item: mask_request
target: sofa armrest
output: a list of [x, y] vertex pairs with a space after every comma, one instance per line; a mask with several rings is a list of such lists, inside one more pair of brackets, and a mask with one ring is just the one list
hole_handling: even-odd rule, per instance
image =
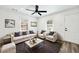
[[53, 41], [55, 42], [57, 39], [57, 33], [54, 33], [53, 36]]
[[16, 53], [16, 47], [14, 42], [7, 44], [2, 46], [1, 49], [1, 53]]

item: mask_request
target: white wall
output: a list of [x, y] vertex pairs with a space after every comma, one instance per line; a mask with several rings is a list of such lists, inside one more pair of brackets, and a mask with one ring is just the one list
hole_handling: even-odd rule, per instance
[[[53, 20], [53, 16], [48, 16], [38, 19], [38, 29], [37, 27], [38, 31], [44, 30], [47, 30], [47, 21], [49, 20]], [[53, 24], [53, 26], [54, 26], [54, 25]], [[52, 29], [53, 31], [53, 28]]]
[[[77, 13], [79, 12], [79, 7], [77, 8], [75, 8], [61, 12], [54, 14], [48, 15], [50, 16], [43, 17], [38, 20], [38, 31], [43, 30], [47, 30], [47, 28], [46, 24], [47, 26], [46, 22], [47, 20], [52, 19], [54, 24], [53, 30], [57, 32], [58, 33], [60, 33], [58, 34], [62, 37], [60, 38], [67, 41], [65, 38], [65, 29], [64, 31], [65, 27], [64, 23], [65, 24], [64, 22], [64, 18], [65, 16], [70, 14]], [[73, 41], [74, 43], [74, 40]]]
[[[36, 21], [36, 19], [26, 15], [18, 12], [16, 11], [11, 10], [3, 8], [0, 8], [0, 37], [6, 36], [5, 35], [13, 32], [17, 32], [21, 30], [21, 20], [24, 20], [25, 19], [29, 21], [29, 25], [27, 26], [29, 26], [28, 30], [34, 30], [34, 31], [38, 29], [36, 28], [34, 28], [30, 27], [30, 21]], [[5, 28], [5, 19], [14, 19], [15, 21], [15, 28]]]
[[[54, 31], [56, 31], [60, 34], [61, 38], [62, 39], [67, 41], [69, 40], [65, 39], [65, 17], [66, 15], [70, 15], [71, 13], [71, 15], [75, 13], [79, 13], [79, 7], [77, 8], [72, 9], [65, 11], [64, 11], [60, 13], [53, 15], [54, 25]], [[72, 21], [71, 20], [71, 22], [72, 22]], [[74, 43], [74, 40], [73, 41]]]
[[[0, 9], [0, 37], [1, 37], [9, 33], [17, 31], [20, 31], [20, 24], [21, 18], [20, 20], [19, 14], [18, 14], [14, 12], [10, 12], [12, 11]], [[14, 19], [15, 21], [15, 28], [5, 28], [5, 19]]]
[[37, 27], [31, 27], [31, 22], [37, 22], [37, 20], [35, 19], [29, 19], [29, 23], [28, 21], [29, 27], [28, 25], [29, 30], [33, 30], [36, 34], [37, 30]]
[[[37, 27], [31, 27], [31, 22], [34, 21], [32, 22], [37, 22], [37, 19], [29, 16], [23, 15], [25, 16], [21, 17], [21, 22], [23, 20], [27, 20], [28, 22], [28, 30], [34, 30], [32, 31], [37, 32]], [[21, 16], [22, 16], [22, 15], [21, 14]]]

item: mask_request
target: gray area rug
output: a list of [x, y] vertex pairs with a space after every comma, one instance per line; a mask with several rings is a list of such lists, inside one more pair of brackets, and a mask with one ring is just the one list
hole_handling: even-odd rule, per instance
[[16, 45], [16, 52], [19, 53], [58, 53], [60, 50], [62, 44], [58, 42], [53, 42], [55, 43], [45, 40], [44, 41], [32, 48], [31, 48], [23, 42]]

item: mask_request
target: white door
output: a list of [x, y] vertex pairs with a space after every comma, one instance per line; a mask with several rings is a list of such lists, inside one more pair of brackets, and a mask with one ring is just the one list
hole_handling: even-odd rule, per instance
[[79, 44], [79, 13], [75, 14], [73, 14], [71, 15], [65, 16], [65, 40], [75, 43]]

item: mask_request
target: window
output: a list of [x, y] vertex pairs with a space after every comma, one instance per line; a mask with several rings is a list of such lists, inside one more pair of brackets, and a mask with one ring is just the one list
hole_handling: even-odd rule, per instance
[[50, 31], [52, 30], [53, 26], [53, 21], [52, 20], [48, 20], [47, 23], [47, 30]]

